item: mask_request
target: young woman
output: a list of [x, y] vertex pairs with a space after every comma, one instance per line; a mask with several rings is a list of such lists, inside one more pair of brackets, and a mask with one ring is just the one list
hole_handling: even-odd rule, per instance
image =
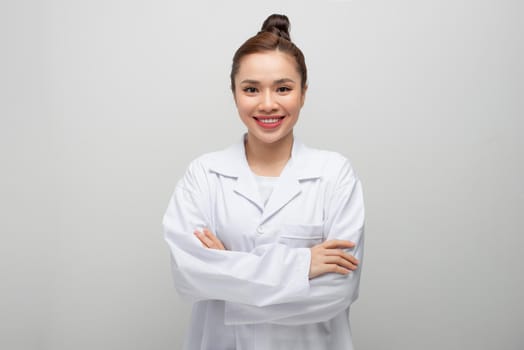
[[203, 155], [192, 162], [183, 178], [178, 182], [163, 221], [166, 239], [171, 250], [174, 279], [178, 292], [194, 300], [191, 324], [185, 348], [214, 350], [277, 349], [325, 350], [353, 349], [348, 315], [350, 306], [357, 297], [363, 250], [364, 211], [361, 184], [347, 159], [337, 153], [308, 148], [294, 138], [293, 129], [305, 100], [307, 85], [307, 72], [303, 54], [290, 40], [288, 17], [281, 15], [271, 15], [264, 23], [260, 32], [245, 42], [234, 55], [231, 76], [231, 87], [239, 115], [248, 130], [240, 142], [224, 150]]

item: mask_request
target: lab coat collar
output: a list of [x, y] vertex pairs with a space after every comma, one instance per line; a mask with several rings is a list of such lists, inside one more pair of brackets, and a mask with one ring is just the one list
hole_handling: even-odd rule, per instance
[[221, 152], [215, 153], [210, 166], [210, 171], [217, 173], [223, 176], [236, 178], [237, 182], [233, 190], [254, 204], [262, 211], [262, 222], [267, 220], [293, 199], [300, 194], [301, 190], [300, 185], [300, 181], [319, 178], [321, 175], [321, 170], [314, 158], [313, 152], [300, 142], [294, 139], [291, 157], [282, 172], [270, 198], [266, 206], [263, 204], [254, 175], [249, 167], [245, 154], [245, 134], [240, 142]]
[[[244, 134], [239, 142], [234, 144], [222, 151], [214, 153], [209, 162], [209, 169], [213, 172], [229, 177], [238, 178], [242, 175], [245, 175], [246, 170], [251, 173], [246, 157], [245, 146], [245, 142], [246, 134]], [[306, 146], [295, 138], [294, 138], [291, 157], [285, 168], [293, 167], [295, 171], [293, 172], [297, 180], [315, 179], [321, 176], [321, 170], [316, 163], [311, 149]]]

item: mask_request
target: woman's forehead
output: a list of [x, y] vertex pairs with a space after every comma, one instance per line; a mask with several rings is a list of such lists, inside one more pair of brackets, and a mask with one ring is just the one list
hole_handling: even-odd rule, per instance
[[290, 79], [294, 81], [300, 81], [300, 76], [296, 68], [296, 64], [293, 57], [287, 54], [276, 50], [274, 51], [266, 51], [268, 52], [255, 53], [244, 56], [240, 62], [240, 66], [236, 78], [236, 80], [240, 82], [246, 80], [267, 81], [271, 81], [283, 79]]

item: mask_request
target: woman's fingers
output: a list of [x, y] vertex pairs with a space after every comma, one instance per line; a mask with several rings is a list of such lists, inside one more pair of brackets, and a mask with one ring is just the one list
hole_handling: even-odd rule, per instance
[[225, 249], [221, 241], [210, 231], [206, 228], [204, 228], [203, 231], [206, 237], [210, 240], [211, 240], [213, 246], [209, 248], [211, 248], [223, 250], [225, 250]]
[[352, 255], [347, 253], [343, 249], [353, 248], [355, 245], [353, 242], [345, 240], [330, 240], [322, 243], [311, 248], [311, 260], [309, 277], [314, 278], [327, 273], [334, 273], [346, 275], [358, 268], [359, 261]]
[[346, 275], [350, 273], [352, 271], [350, 270], [349, 270], [336, 264], [331, 264], [333, 265], [327, 265], [333, 267], [333, 273], [337, 273], [339, 274]]
[[355, 264], [345, 258], [338, 256], [326, 256], [324, 262], [325, 263], [330, 264], [334, 264], [341, 267], [345, 268], [345, 269], [353, 271], [357, 269], [357, 264]]
[[200, 241], [204, 247], [209, 248], [212, 244], [212, 242], [204, 233], [197, 230], [195, 230], [194, 233], [195, 235]]
[[220, 240], [210, 231], [206, 228], [204, 228], [202, 232], [201, 232], [197, 230], [194, 231], [195, 236], [197, 237], [206, 248], [221, 250], [225, 250], [225, 248]]
[[322, 243], [322, 246], [327, 249], [342, 249], [353, 248], [355, 245], [355, 243], [350, 241], [344, 240], [339, 240], [333, 239], [335, 240], [329, 240]]
[[326, 249], [325, 255], [328, 256], [337, 256], [341, 257], [346, 260], [355, 265], [359, 265], [359, 260], [352, 255], [347, 253], [342, 250], [338, 249]]

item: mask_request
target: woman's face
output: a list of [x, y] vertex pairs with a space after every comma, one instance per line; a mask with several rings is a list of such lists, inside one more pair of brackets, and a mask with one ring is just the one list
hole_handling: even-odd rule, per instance
[[294, 58], [284, 53], [277, 51], [269, 51], [247, 55], [241, 59], [239, 69], [235, 79], [234, 99], [241, 119], [248, 129], [249, 138], [254, 138], [263, 143], [274, 143], [283, 140], [288, 137], [292, 137], [292, 131], [304, 102], [306, 89], [301, 89], [301, 78], [296, 69]]

